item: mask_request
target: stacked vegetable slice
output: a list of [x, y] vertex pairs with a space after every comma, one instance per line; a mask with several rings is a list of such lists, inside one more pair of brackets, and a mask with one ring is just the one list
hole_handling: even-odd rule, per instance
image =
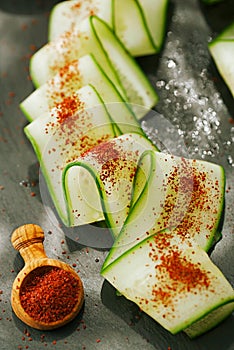
[[211, 261], [206, 252], [216, 242], [224, 201], [225, 178], [222, 167], [206, 162], [181, 158], [149, 150], [149, 146], [142, 139], [142, 135], [126, 134], [92, 149], [73, 163], [68, 164], [63, 173], [66, 196], [71, 207], [75, 209], [70, 215], [75, 221], [92, 212], [102, 212], [114, 235], [115, 241], [103, 265], [101, 273], [122, 295], [131, 300], [173, 334], [183, 330], [191, 337], [195, 337], [214, 327], [234, 310], [234, 292], [232, 287], [219, 270]]
[[[152, 151], [146, 151], [142, 156], [139, 164], [142, 170], [136, 176], [136, 184], [141, 183], [141, 191], [137, 190], [137, 195], [129, 214], [103, 266], [101, 273], [117, 290], [127, 298], [133, 301], [143, 310], [173, 334], [183, 330], [192, 338], [202, 334], [216, 325], [234, 310], [234, 292], [232, 287], [215, 265], [211, 261], [205, 251], [209, 249], [214, 238], [214, 233], [217, 229], [223, 205], [224, 189], [224, 175], [221, 167], [204, 162], [188, 160]], [[142, 173], [147, 174], [145, 186], [142, 186]]]
[[[155, 53], [160, 51], [163, 42], [165, 29], [167, 8], [168, 0], [158, 0], [153, 2], [150, 0], [112, 0], [108, 1], [102, 0], [95, 0], [83, 1], [72, 0], [68, 1], [64, 1], [56, 5], [50, 15], [49, 28], [49, 40], [52, 41], [56, 39], [65, 32], [70, 32], [83, 20], [91, 15], [95, 15], [104, 20], [114, 31], [117, 36], [121, 40], [128, 51], [134, 56], [141, 56]], [[137, 27], [137, 36], [135, 31]]]
[[[102, 267], [101, 274], [127, 298], [133, 301], [164, 327], [173, 333], [183, 330], [190, 336], [194, 337], [211, 328], [232, 312], [234, 305], [234, 295], [232, 287], [211, 261], [206, 253], [220, 237], [219, 228], [224, 199], [225, 176], [222, 168], [217, 165], [200, 161], [190, 160], [160, 153], [145, 135], [137, 120], [156, 104], [158, 98], [152, 86], [132, 56], [136, 56], [158, 52], [162, 45], [167, 1], [134, 0], [114, 0], [107, 2], [103, 0], [84, 2], [70, 0], [55, 6], [50, 19], [50, 42], [33, 55], [30, 64], [31, 76], [37, 89], [21, 103], [21, 108], [31, 123], [24, 129], [35, 150], [57, 211], [64, 224], [68, 226], [81, 225], [105, 219], [116, 241]], [[80, 11], [80, 21], [74, 17], [75, 9]]]
[[158, 98], [155, 91], [145, 75], [132, 56], [128, 53], [123, 45], [118, 39], [108, 25], [98, 17], [92, 16], [80, 23], [79, 27], [72, 32], [66, 33], [55, 41], [49, 43], [36, 52], [31, 59], [30, 70], [33, 81], [37, 87], [41, 85], [51, 78], [63, 67], [70, 62], [87, 54], [93, 54], [96, 60], [102, 69], [113, 83], [114, 85], [122, 87], [123, 96], [128, 102], [141, 105], [151, 109], [156, 103]]
[[216, 37], [213, 41], [210, 42], [208, 46], [211, 54], [218, 69], [221, 75], [231, 92], [234, 98], [234, 67], [233, 63], [234, 51], [234, 21], [231, 25], [224, 29], [222, 33]]
[[63, 182], [66, 201], [68, 204], [70, 216], [70, 225], [78, 225], [91, 222], [93, 218], [101, 220], [105, 218], [107, 223], [111, 230], [114, 238], [117, 237], [129, 211], [134, 180], [138, 162], [141, 155], [145, 150], [155, 150], [155, 146], [145, 137], [135, 132], [130, 134], [125, 134], [92, 148], [82, 156], [76, 159], [75, 161], [68, 164], [63, 173]]

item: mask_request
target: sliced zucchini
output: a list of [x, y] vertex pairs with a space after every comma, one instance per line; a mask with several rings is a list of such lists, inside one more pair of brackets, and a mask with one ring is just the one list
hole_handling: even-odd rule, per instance
[[94, 146], [109, 139], [115, 138], [113, 124], [103, 102], [97, 92], [92, 86], [88, 85], [78, 90], [77, 95], [72, 100], [68, 99], [65, 106], [59, 106], [51, 114], [47, 114], [36, 119], [25, 127], [25, 132], [33, 146], [37, 156], [51, 196], [58, 214], [66, 226], [68, 224], [67, 205], [64, 199], [62, 180], [62, 172], [66, 165]]
[[73, 31], [66, 32], [56, 40], [46, 44], [33, 55], [30, 61], [30, 74], [35, 85], [37, 87], [45, 83], [49, 79], [53, 77], [60, 69], [75, 60], [87, 54], [93, 53], [96, 59], [107, 75], [117, 87], [119, 85], [120, 81], [113, 69], [109, 58], [104, 51], [100, 44], [99, 40], [96, 36], [95, 31], [92, 24], [91, 17], [89, 17], [81, 22], [78, 27], [74, 27]]
[[226, 28], [221, 34], [208, 44], [209, 50], [213, 58], [219, 72], [229, 89], [234, 98], [234, 67], [233, 63], [234, 51], [234, 21], [230, 26]]
[[205, 251], [195, 243], [193, 239], [185, 238], [178, 234], [178, 229], [161, 231], [137, 244], [101, 271], [102, 276], [112, 284], [123, 296], [137, 304], [140, 308], [173, 334], [183, 330], [187, 330], [187, 334], [193, 338], [199, 335], [215, 326], [234, 310], [234, 292], [232, 287], [220, 271], [212, 262]]
[[36, 86], [41, 85], [54, 76], [58, 70], [70, 62], [86, 54], [92, 53], [103, 70], [115, 86], [121, 85], [125, 93], [123, 98], [127, 97], [128, 102], [141, 105], [149, 109], [153, 107], [158, 102], [158, 97], [150, 82], [134, 59], [126, 51], [123, 45], [117, 38], [109, 26], [103, 21], [97, 17], [92, 16], [80, 23], [79, 28], [67, 34], [65, 34], [57, 40], [46, 45], [36, 52], [32, 57], [30, 64], [30, 71], [33, 81]]
[[92, 84], [99, 92], [105, 102], [124, 102], [117, 90], [121, 91], [121, 87], [116, 85], [114, 86], [103, 70], [97, 62], [92, 54], [83, 56], [78, 59], [71, 62], [59, 69], [55, 75], [37, 89], [22, 102], [21, 102], [20, 107], [30, 121], [35, 119], [42, 114], [46, 112], [48, 113], [62, 101], [66, 97], [70, 96], [80, 88], [85, 85]]
[[152, 0], [128, 0], [124, 1], [120, 0], [110, 0], [106, 2], [105, 0], [95, 0], [83, 1], [72, 0], [68, 1], [64, 1], [54, 6], [51, 12], [49, 23], [49, 40], [55, 40], [65, 32], [71, 31], [76, 26], [84, 19], [91, 15], [95, 15], [103, 20], [109, 25], [124, 44], [127, 50], [134, 56], [139, 56], [153, 54], [159, 51], [162, 45], [165, 30], [166, 14], [168, 0], [159, 0], [152, 2]]
[[49, 41], [55, 40], [61, 35], [65, 32], [71, 31], [77, 25], [83, 20], [91, 15], [96, 15], [101, 18], [112, 27], [112, 1], [98, 0], [90, 0], [86, 1], [74, 0], [68, 1], [63, 1], [55, 5], [52, 9], [49, 19], [49, 24], [48, 37]]
[[94, 87], [105, 104], [111, 116], [113, 123], [118, 125], [119, 134], [127, 132], [136, 132], [144, 134], [134, 114], [133, 109], [129, 104], [125, 103], [118, 91], [99, 65], [93, 55], [86, 55], [72, 62], [66, 66], [60, 69], [56, 75], [37, 89], [20, 104], [21, 109], [27, 117], [29, 121], [31, 121], [37, 118], [42, 114], [50, 112], [65, 100], [77, 92], [78, 89], [85, 85], [90, 84]]
[[[146, 23], [143, 18], [141, 9], [138, 5], [138, 1], [128, 0], [114, 0], [113, 12], [114, 24], [114, 31], [117, 36], [127, 49], [130, 54], [134, 56], [141, 56], [155, 53], [155, 48], [150, 36], [148, 32]], [[137, 35], [135, 34], [137, 29]]]
[[109, 57], [112, 64], [121, 81], [123, 87], [127, 96], [128, 101], [133, 104], [138, 104], [145, 107], [149, 109], [153, 107], [158, 101], [158, 97], [155, 91], [151, 85], [147, 77], [133, 58], [132, 56], [127, 53], [125, 48], [115, 35], [105, 23], [97, 17], [93, 16], [91, 19], [97, 35], [104, 50]]
[[104, 263], [104, 268], [114, 261], [127, 250], [131, 249], [138, 242], [167, 228], [176, 227], [181, 236], [192, 238], [203, 249], [208, 251], [216, 238], [216, 234], [220, 221], [224, 204], [224, 200], [225, 178], [223, 168], [215, 164], [202, 161], [186, 159], [153, 151], [148, 151], [143, 154], [138, 167], [143, 169], [136, 173], [135, 185], [133, 195], [130, 211], [121, 231]]
[[131, 200], [132, 187], [139, 157], [146, 149], [155, 149], [155, 146], [146, 138], [139, 134], [132, 133], [125, 134], [114, 139], [101, 144], [91, 150], [75, 161], [67, 165], [63, 173], [63, 179], [64, 191], [70, 215], [69, 226], [75, 226], [90, 223], [95, 219], [101, 220], [105, 218], [107, 224], [110, 228], [115, 238], [117, 236], [128, 214]]
[[155, 52], [159, 52], [162, 46], [165, 34], [165, 30], [166, 24], [168, 0], [159, 0], [152, 2], [152, 0], [136, 0], [141, 10], [142, 15], [148, 35], [153, 43], [155, 50]]

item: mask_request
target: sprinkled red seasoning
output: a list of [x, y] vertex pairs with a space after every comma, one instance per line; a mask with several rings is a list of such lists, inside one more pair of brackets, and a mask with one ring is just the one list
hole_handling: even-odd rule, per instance
[[[80, 34], [76, 32], [78, 31], [73, 31], [73, 26], [71, 26], [71, 29], [65, 32], [59, 37], [59, 41], [53, 42], [51, 42], [51, 46], [54, 48], [55, 52], [54, 58], [56, 55], [57, 59], [58, 60], [54, 60], [54, 64], [49, 67], [51, 72], [53, 73], [53, 72], [57, 73], [59, 69], [65, 65], [66, 63], [71, 62], [75, 59], [80, 56], [79, 47], [79, 45], [76, 45], [77, 41], [78, 39], [79, 41]], [[62, 51], [61, 53], [61, 49], [62, 47]]]
[[56, 107], [58, 112], [57, 115], [57, 121], [61, 124], [70, 117], [74, 115], [78, 110], [80, 108], [84, 105], [78, 98], [76, 95], [71, 96], [65, 97], [64, 96], [63, 100], [57, 103], [55, 103], [55, 107]]
[[[125, 179], [131, 182], [135, 176], [136, 168], [136, 163], [138, 155], [138, 152], [126, 152], [121, 146], [116, 144], [115, 140], [111, 141], [109, 140], [108, 142], [104, 142], [100, 144], [93, 149], [91, 149], [92, 155], [98, 163], [102, 165], [101, 169], [100, 178], [104, 183], [107, 179], [111, 183], [113, 187], [116, 183], [117, 179], [122, 177], [118, 176], [117, 172], [122, 172], [127, 169], [125, 175]], [[126, 178], [129, 177], [129, 179]]]
[[[159, 219], [158, 220], [158, 225], [159, 229], [176, 226], [179, 227], [178, 234], [185, 236], [189, 233], [190, 237], [200, 231], [200, 228], [203, 223], [203, 218], [204, 212], [215, 212], [216, 208], [212, 205], [214, 196], [219, 196], [219, 184], [217, 180], [215, 184], [208, 178], [207, 172], [198, 171], [196, 165], [196, 160], [191, 163], [182, 158], [182, 162], [173, 169], [168, 175], [164, 185], [166, 196], [163, 206], [163, 210]], [[213, 226], [215, 225], [215, 221], [210, 221], [208, 229], [212, 230]], [[215, 194], [210, 196], [211, 185]], [[197, 220], [193, 220], [195, 216]]]
[[21, 288], [20, 293], [20, 298], [22, 306], [27, 313], [33, 318], [38, 321], [48, 323], [57, 321], [62, 319], [72, 311], [77, 302], [79, 287], [77, 280], [71, 273], [60, 268], [49, 266], [47, 267], [39, 268], [31, 273]]
[[[102, 143], [101, 144], [97, 146], [93, 149], [91, 149], [92, 153], [92, 156], [94, 156], [96, 161], [101, 164], [104, 164], [111, 160], [119, 158], [120, 154], [120, 152], [116, 147], [115, 141], [110, 141]], [[83, 157], [85, 154], [84, 152]]]
[[[56, 78], [53, 78], [48, 81], [47, 95], [48, 103], [52, 109], [56, 103], [60, 103], [63, 99], [72, 95], [77, 91], [81, 84], [81, 80], [79, 68], [79, 60], [75, 60], [70, 62], [59, 69], [58, 73], [56, 75]], [[59, 80], [57, 77], [59, 75]]]
[[[162, 302], [165, 307], [170, 305], [173, 309], [172, 302], [173, 304], [173, 296], [181, 292], [192, 292], [196, 293], [199, 288], [201, 290], [208, 289], [210, 285], [210, 280], [207, 272], [202, 269], [199, 263], [194, 263], [184, 256], [178, 247], [171, 244], [172, 233], [168, 232], [166, 233], [154, 235], [154, 241], [150, 244], [151, 250], [149, 256], [156, 265], [155, 265], [157, 277], [162, 281], [159, 285], [154, 285], [152, 292], [152, 301], [157, 302]], [[149, 300], [142, 300], [146, 304]]]

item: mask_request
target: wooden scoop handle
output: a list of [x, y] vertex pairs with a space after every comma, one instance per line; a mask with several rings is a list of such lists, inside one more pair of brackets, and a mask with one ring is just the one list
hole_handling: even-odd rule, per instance
[[21, 226], [14, 231], [11, 238], [11, 241], [14, 248], [19, 251], [26, 264], [32, 263], [33, 260], [43, 259], [47, 257], [45, 253], [43, 245], [44, 237], [44, 233], [41, 227], [37, 225], [33, 224], [27, 224], [22, 226]]

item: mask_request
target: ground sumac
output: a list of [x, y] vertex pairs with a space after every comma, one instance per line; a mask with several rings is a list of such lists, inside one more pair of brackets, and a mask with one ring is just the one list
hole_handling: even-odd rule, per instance
[[34, 319], [40, 322], [50, 323], [64, 319], [74, 308], [77, 302], [79, 293], [79, 282], [70, 272], [60, 268], [52, 266], [39, 267], [31, 273], [29, 275], [23, 284], [20, 291], [20, 298], [21, 304], [25, 311]]

